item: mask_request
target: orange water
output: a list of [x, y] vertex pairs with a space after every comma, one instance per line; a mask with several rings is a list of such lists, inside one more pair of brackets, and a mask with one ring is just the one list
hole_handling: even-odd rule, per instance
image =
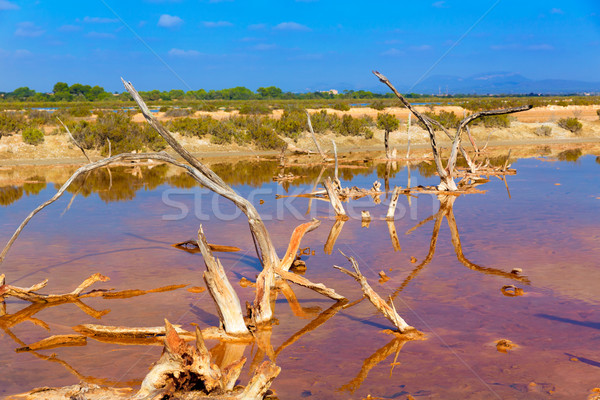
[[[303, 256], [308, 268], [305, 277], [333, 288], [353, 301], [362, 297], [357, 283], [331, 266], [350, 266], [339, 250], [355, 257], [368, 280], [383, 297], [394, 294], [396, 309], [407, 321], [427, 335], [427, 340], [402, 343], [380, 331], [391, 326], [367, 301], [317, 318], [334, 303], [306, 289], [293, 287], [305, 314], [295, 316], [282, 293], [277, 296], [270, 348], [209, 343], [221, 363], [226, 350], [233, 357], [243, 354], [249, 359], [241, 379], [244, 384], [252, 367], [269, 354], [283, 370], [272, 386], [280, 398], [359, 399], [369, 395], [386, 399], [403, 398], [518, 399], [584, 399], [600, 382], [600, 211], [600, 167], [592, 156], [584, 156], [575, 163], [526, 159], [513, 164], [519, 175], [507, 177], [511, 199], [502, 181], [495, 178], [482, 187], [487, 193], [459, 197], [452, 208], [464, 257], [478, 266], [507, 272], [521, 267], [530, 284], [501, 275], [468, 268], [459, 260], [446, 217], [442, 220], [432, 261], [415, 272], [429, 251], [435, 219], [406, 235], [410, 228], [438, 211], [439, 202], [435, 197], [401, 198], [395, 223], [401, 250], [394, 251], [385, 217], [388, 199], [376, 206], [370, 197], [350, 203], [358, 211], [368, 209], [374, 219], [366, 229], [358, 218], [345, 222], [331, 255], [324, 253], [324, 246], [334, 222], [325, 202], [313, 201], [311, 215], [323, 220], [320, 227], [303, 238], [302, 247], [310, 247], [316, 255]], [[237, 285], [242, 276], [253, 281], [260, 269], [244, 216], [221, 222], [214, 215], [228, 216], [235, 211], [231, 203], [220, 199], [216, 210], [211, 195], [200, 195], [201, 206], [194, 209], [194, 195], [199, 189], [175, 189], [165, 180], [145, 189], [138, 178], [121, 178], [130, 183], [128, 196], [114, 196], [124, 201], [108, 202], [98, 182], [93, 194], [76, 198], [67, 212], [70, 194], [36, 216], [23, 233], [0, 268], [11, 285], [28, 286], [47, 278], [51, 279], [44, 293], [69, 292], [95, 271], [112, 278], [109, 282], [96, 284], [92, 288], [148, 289], [177, 284], [204, 286], [202, 256], [175, 249], [170, 244], [193, 238], [201, 221], [210, 243], [241, 247], [240, 253], [217, 253], [243, 302], [253, 300], [252, 289]], [[11, 326], [10, 317], [29, 305], [13, 298], [7, 301], [8, 316], [0, 317], [0, 382], [0, 395], [9, 395], [42, 386], [64, 386], [83, 380], [114, 386], [137, 385], [162, 351], [157, 346], [103, 344], [88, 338], [87, 346], [58, 348], [31, 353], [15, 353], [15, 349], [53, 335], [74, 333], [71, 327], [83, 323], [130, 326], [159, 326], [165, 318], [190, 330], [195, 322], [202, 327], [219, 324], [215, 307], [208, 293], [190, 293], [186, 288], [124, 299], [91, 298], [82, 302], [96, 310], [111, 310], [98, 320], [71, 303], [45, 308], [30, 316], [35, 319]], [[266, 223], [280, 255], [284, 254], [291, 232], [307, 209], [308, 199], [276, 200], [275, 193], [285, 193], [281, 185], [252, 176], [249, 168], [227, 178], [238, 192], [251, 197], [261, 215], [274, 217]], [[4, 244], [26, 214], [56, 191], [51, 183], [45, 189], [0, 208], [0, 240]], [[370, 167], [342, 184], [369, 187], [384, 169]], [[290, 192], [310, 192], [319, 169], [306, 172], [307, 179], [288, 188]], [[162, 200], [168, 190], [170, 199], [185, 204], [191, 212], [182, 220], [167, 220], [180, 212]], [[497, 352], [494, 341], [507, 338], [518, 346], [507, 353]], [[502, 294], [501, 287], [512, 284], [524, 290], [524, 296], [509, 297]], [[391, 186], [407, 184], [407, 169], [399, 170], [390, 181]], [[412, 185], [435, 182], [412, 169]], [[379, 284], [379, 271], [385, 271], [390, 280]], [[208, 216], [205, 222], [194, 215], [197, 209]], [[44, 321], [49, 330], [44, 329], [36, 320]]]

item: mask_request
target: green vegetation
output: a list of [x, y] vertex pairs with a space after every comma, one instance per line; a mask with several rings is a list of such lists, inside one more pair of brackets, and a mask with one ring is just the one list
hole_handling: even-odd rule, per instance
[[599, 109], [597, 110], [596, 111], [596, 112], [600, 120], [600, 109]]
[[86, 121], [74, 122], [69, 121], [70, 129], [77, 141], [86, 149], [97, 149], [101, 150], [102, 154], [108, 154], [109, 145], [108, 142], [110, 141], [113, 154], [145, 150], [159, 151], [165, 148], [166, 144], [160, 135], [152, 128], [146, 124], [138, 124], [131, 121], [128, 115], [122, 112], [108, 112], [106, 113], [99, 113], [97, 120], [93, 122]]
[[390, 114], [386, 113], [379, 113], [377, 117], [377, 127], [380, 129], [385, 131], [386, 135], [395, 130], [398, 129], [400, 122], [396, 117]]
[[558, 126], [573, 133], [577, 133], [581, 131], [583, 126], [577, 118], [573, 117], [571, 118], [565, 118], [561, 119], [557, 122]]
[[0, 137], [7, 136], [11, 134], [20, 132], [26, 125], [26, 121], [22, 114], [14, 112], [0, 112]]
[[504, 115], [488, 116], [482, 117], [478, 119], [473, 122], [474, 125], [479, 125], [483, 124], [487, 128], [506, 128], [510, 127], [510, 123], [511, 123], [509, 115]]
[[341, 102], [339, 102], [334, 104], [330, 107], [333, 109], [341, 111], [349, 111], [351, 107], [349, 106], [351, 105]]
[[28, 144], [37, 146], [39, 144], [43, 143], [45, 139], [42, 131], [37, 128], [29, 127], [22, 130], [22, 138], [24, 142]]
[[379, 111], [383, 111], [386, 107], [386, 106], [384, 102], [380, 100], [376, 100], [370, 104], [370, 108], [372, 108]]
[[[438, 113], [430, 112], [425, 112], [424, 114], [429, 117], [429, 118], [438, 122], [447, 129], [453, 129], [457, 128], [460, 121], [459, 117], [452, 111], [449, 112], [442, 110]], [[422, 129], [426, 129], [423, 123], [417, 120], [419, 125]], [[433, 125], [434, 130], [440, 130], [440, 128]]]

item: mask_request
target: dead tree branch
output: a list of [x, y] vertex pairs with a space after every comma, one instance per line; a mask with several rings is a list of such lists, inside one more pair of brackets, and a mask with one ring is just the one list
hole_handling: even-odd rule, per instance
[[321, 157], [324, 162], [328, 161], [328, 159], [326, 155], [321, 148], [316, 138], [312, 125], [310, 114], [307, 110], [306, 112], [307, 118], [307, 123], [313, 140], [318, 151], [321, 156]]
[[342, 253], [352, 264], [354, 271], [354, 273], [338, 266], [333, 267], [352, 277], [360, 283], [363, 293], [369, 300], [398, 330], [402, 334], [413, 332], [418, 332], [416, 329], [406, 323], [397, 313], [393, 305], [389, 305], [374, 291], [360, 271], [357, 262], [353, 257], [349, 257]]

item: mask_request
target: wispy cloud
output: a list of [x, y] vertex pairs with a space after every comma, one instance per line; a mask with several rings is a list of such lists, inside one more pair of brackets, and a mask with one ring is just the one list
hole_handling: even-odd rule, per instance
[[78, 31], [82, 29], [80, 26], [74, 25], [64, 25], [58, 28], [58, 31], [63, 32], [74, 32]]
[[435, 8], [449, 8], [449, 7], [446, 3], [446, 1], [438, 1], [436, 2], [435, 2], [431, 5]]
[[15, 36], [24, 37], [28, 37], [32, 38], [34, 37], [38, 37], [44, 34], [45, 30], [37, 26], [32, 22], [23, 22], [18, 24], [18, 28], [15, 32]]
[[19, 58], [23, 58], [32, 56], [34, 54], [30, 51], [25, 49], [16, 49], [14, 53], [15, 57]]
[[562, 9], [558, 8], [552, 8], [550, 12], [552, 14], [564, 14], [564, 11]]
[[115, 39], [116, 37], [114, 34], [102, 32], [90, 32], [85, 35], [87, 38], [98, 39]]
[[398, 56], [406, 54], [402, 51], [395, 48], [391, 48], [381, 53], [381, 55], [386, 56]]
[[432, 50], [432, 46], [427, 44], [422, 44], [424, 45], [415, 46], [411, 46], [409, 49], [413, 51], [427, 51]]
[[0, 10], [17, 10], [21, 8], [17, 5], [9, 1], [5, 0], [0, 0]]
[[546, 43], [541, 43], [543, 44], [537, 44], [531, 45], [527, 47], [528, 50], [541, 51], [549, 51], [554, 50], [554, 46], [551, 45]]
[[120, 21], [116, 18], [95, 17], [91, 17], [87, 16], [83, 18], [83, 22], [88, 23], [102, 23], [100, 24], [109, 23], [116, 23]]
[[310, 31], [312, 30], [308, 27], [304, 25], [294, 22], [282, 22], [274, 27], [275, 30], [296, 31]]
[[254, 24], [248, 25], [248, 29], [251, 30], [261, 30], [266, 28], [267, 26], [267, 25], [263, 23], [258, 23], [260, 24]]
[[198, 51], [194, 50], [186, 50], [175, 48], [173, 48], [168, 52], [169, 56], [178, 57], [197, 57], [202, 55], [202, 53]]
[[277, 49], [277, 45], [273, 44], [262, 43], [251, 47], [252, 50], [263, 51], [265, 51]]
[[225, 27], [230, 27], [234, 25], [230, 22], [228, 21], [204, 21], [203, 24], [206, 27], [210, 28]]
[[172, 28], [177, 27], [183, 24], [183, 20], [179, 17], [177, 16], [173, 16], [166, 14], [164, 14], [160, 16], [157, 26], [161, 27]]

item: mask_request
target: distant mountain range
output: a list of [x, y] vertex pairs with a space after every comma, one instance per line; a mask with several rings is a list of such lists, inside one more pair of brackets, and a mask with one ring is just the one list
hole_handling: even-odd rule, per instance
[[542, 80], [533, 80], [516, 73], [501, 73], [496, 73], [482, 74], [464, 78], [453, 76], [447, 76], [439, 75], [430, 77], [426, 79], [412, 90], [419, 93], [446, 93], [455, 94], [459, 93], [466, 94], [525, 94], [529, 93], [544, 94], [566, 94], [579, 93], [600, 92], [600, 82], [587, 82], [571, 80], [550, 79]]
[[[480, 95], [491, 94], [558, 94], [600, 93], [600, 82], [588, 82], [573, 80], [550, 79], [542, 80], [533, 80], [516, 73], [497, 72], [464, 77], [445, 75], [435, 75], [427, 78], [413, 88], [408, 84], [402, 84], [398, 82], [394, 82], [398, 90], [404, 93], [412, 92], [423, 94], [476, 94]], [[320, 90], [353, 88], [351, 83], [341, 83], [334, 85], [318, 85], [324, 87]], [[363, 89], [378, 93], [386, 92], [385, 88], [381, 86], [371, 86]]]

